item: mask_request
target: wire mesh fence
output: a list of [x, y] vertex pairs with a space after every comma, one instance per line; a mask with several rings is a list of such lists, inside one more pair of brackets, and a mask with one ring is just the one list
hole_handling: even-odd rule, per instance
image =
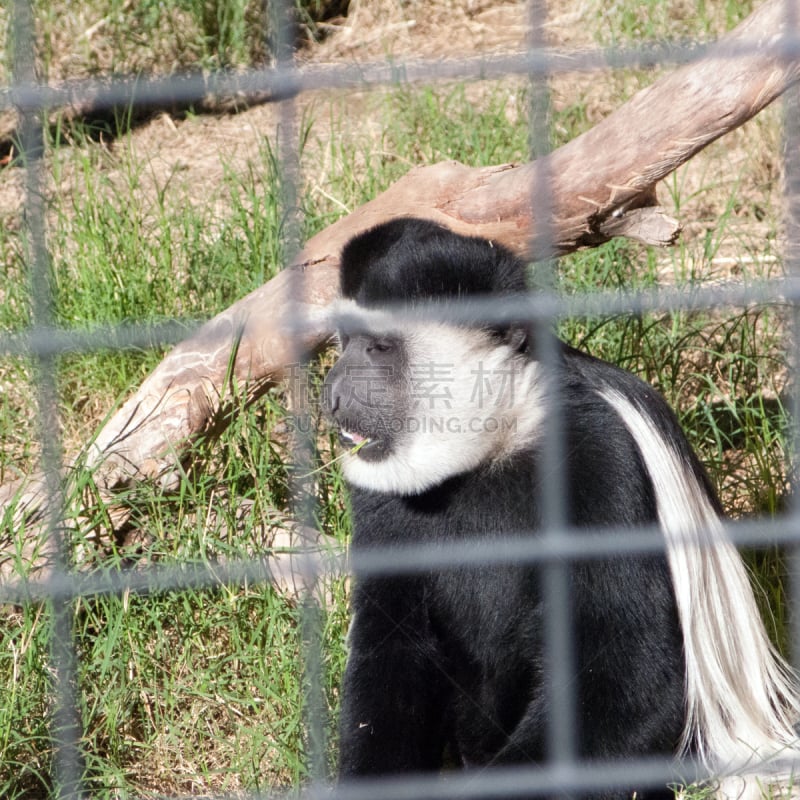
[[[534, 0], [525, 9], [529, 33], [525, 52], [313, 65], [298, 64], [294, 50], [294, 4], [289, 0], [268, 4], [273, 56], [269, 65], [150, 77], [126, 75], [47, 83], [37, 73], [39, 3], [16, 0], [8, 10], [10, 77], [0, 93], [0, 111], [15, 110], [18, 120], [7, 172], [25, 176], [16, 272], [6, 255], [4, 300], [27, 311], [2, 323], [0, 358], [27, 363], [36, 416], [34, 457], [27, 451], [20, 472], [37, 470], [35, 513], [24, 511], [25, 480], [3, 502], [7, 569], [0, 590], [9, 618], [3, 669], [7, 709], [0, 735], [7, 796], [193, 796], [390, 798], [521, 797], [610, 793], [634, 783], [644, 791], [706, 779], [705, 766], [693, 760], [647, 757], [591, 762], [578, 753], [569, 570], [573, 562], [664, 551], [664, 537], [651, 526], [598, 532], [569, 529], [559, 468], [541, 493], [543, 530], [535, 536], [393, 548], [342, 555], [346, 519], [339, 478], [315, 484], [332, 445], [317, 412], [284, 388], [254, 390], [233, 371], [248, 322], [238, 319], [223, 354], [223, 381], [209, 391], [219, 402], [198, 453], [166, 453], [178, 476], [156, 472], [158, 488], [139, 512], [136, 480], [97, 481], [88, 467], [96, 434], [77, 459], [64, 441], [66, 357], [159, 349], [203, 334], [202, 315], [166, 311], [86, 326], [78, 313], [72, 326], [62, 307], [70, 288], [53, 263], [52, 182], [64, 167], [55, 154], [65, 141], [50, 112], [68, 107], [99, 112], [203, 105], [211, 96], [277, 104], [277, 139], [260, 162], [276, 174], [266, 191], [277, 209], [274, 235], [261, 256], [276, 272], [301, 254], [307, 232], [308, 165], [302, 157], [307, 118], [298, 100], [310, 92], [368, 91], [506, 79], [525, 80], [525, 116], [516, 121], [540, 167], [531, 186], [552, 185], [545, 156], [556, 139], [550, 82], [561, 75], [630, 75], [633, 69], [669, 69], [701, 60], [711, 45], [676, 40], [580, 50], [548, 47], [548, 10]], [[544, 646], [551, 714], [546, 724], [546, 757], [536, 764], [376, 778], [334, 786], [335, 718], [344, 649], [348, 568], [363, 576], [405, 574], [512, 563], [541, 566], [548, 614]], [[658, 346], [648, 362], [597, 336], [608, 320], [639, 325], [622, 336], [646, 339], [654, 328], [674, 329], [679, 315], [703, 315], [704, 345], [678, 333], [674, 352], [695, 371], [664, 385], [691, 384], [692, 405], [683, 418], [702, 427], [693, 440], [718, 467], [736, 443], [762, 434], [770, 442], [725, 474], [731, 482], [748, 468], [773, 489], [768, 502], [750, 501], [727, 531], [735, 544], [761, 552], [781, 546], [787, 557], [752, 561], [766, 583], [783, 648], [790, 652], [800, 639], [789, 603], [797, 525], [793, 500], [795, 315], [797, 296], [797, 111], [792, 87], [783, 106], [782, 142], [775, 142], [770, 169], [784, 179], [786, 206], [764, 246], [768, 272], [740, 277], [752, 245], [732, 254], [736, 267], [723, 279], [662, 280], [663, 264], [654, 256], [630, 263], [651, 273], [648, 280], [563, 284], [553, 225], [553, 196], [540, 189], [530, 194], [531, 215], [540, 222], [528, 252], [535, 253], [537, 291], [526, 297], [463, 304], [447, 313], [494, 324], [522, 320], [593, 348], [658, 382]], [[291, 383], [318, 391], [322, 368], [301, 337], [317, 323], [308, 319], [308, 278], [303, 269], [288, 272], [286, 295], [298, 328], [282, 357], [292, 368]], [[724, 352], [754, 337], [720, 321], [747, 317], [770, 342], [741, 357], [755, 368], [746, 388], [763, 413], [749, 428], [735, 397], [736, 378], [704, 382], [703, 372], [739, 369]], [[245, 725], [252, 750], [247, 770], [184, 753], [180, 737], [191, 737], [194, 752], [226, 737], [234, 750]], [[275, 483], [265, 495], [215, 451], [235, 452], [238, 461], [267, 466]], [[545, 454], [556, 465], [563, 460], [564, 435], [556, 407], [545, 433]], [[175, 673], [200, 662], [227, 665], [194, 683], [172, 680]], [[288, 568], [274, 546], [275, 506], [287, 513], [278, 523], [290, 532]], [[249, 540], [270, 529], [257, 548], [240, 548], [239, 488], [245, 496]], [[167, 543], [172, 515], [180, 516], [192, 535], [183, 549]], [[198, 241], [208, 249], [231, 242], [206, 218]], [[769, 44], [786, 64], [798, 61], [795, 36]], [[729, 63], [766, 46], [760, 39], [727, 50]], [[706, 259], [714, 261], [716, 220], [706, 221]], [[136, 762], [159, 751], [162, 761], [142, 778]], [[43, 571], [25, 548], [31, 536], [48, 561]], [[115, 525], [109, 499], [114, 492], [125, 509], [123, 524]], [[193, 731], [176, 723], [181, 705], [190, 706]], [[197, 663], [176, 655], [188, 643], [202, 655]], [[203, 472], [211, 464], [225, 480], [206, 484]], [[280, 674], [277, 686], [259, 683], [258, 672]], [[137, 362], [139, 382], [158, 358]], [[232, 509], [220, 522], [215, 493]], [[159, 231], [150, 218], [135, 239]], [[725, 210], [725, 226], [736, 213], [734, 195]], [[9, 445], [3, 476], [19, 452]], [[128, 642], [132, 649], [115, 665], [115, 652]], [[124, 268], [118, 276], [118, 296], [126, 293]], [[787, 2], [783, 14], [793, 24], [796, 8]], [[101, 699], [104, 685], [120, 717]], [[101, 604], [106, 597], [119, 604], [113, 614]], [[220, 429], [232, 431], [224, 444], [215, 441]], [[209, 602], [226, 607], [224, 615], [209, 611]], [[265, 211], [252, 196], [253, 218]], [[703, 361], [703, 348], [723, 354]], [[270, 650], [284, 636], [281, 657]], [[588, 321], [571, 331], [566, 320]], [[628, 257], [608, 250], [606, 260]], [[542, 361], [558, 357], [542, 349]]]

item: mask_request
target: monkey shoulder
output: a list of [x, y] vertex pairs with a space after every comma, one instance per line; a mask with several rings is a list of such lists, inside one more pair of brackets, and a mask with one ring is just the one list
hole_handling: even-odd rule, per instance
[[638, 486], [648, 494], [652, 493], [652, 479], [622, 413], [609, 400], [610, 395], [620, 397], [644, 419], [657, 437], [660, 447], [670, 450], [688, 470], [716, 512], [722, 514], [721, 505], [708, 475], [688, 440], [674, 411], [656, 389], [629, 371], [564, 344], [563, 357], [563, 377], [568, 421], [566, 435], [575, 460], [598, 479], [619, 477], [617, 484], [621, 491]]

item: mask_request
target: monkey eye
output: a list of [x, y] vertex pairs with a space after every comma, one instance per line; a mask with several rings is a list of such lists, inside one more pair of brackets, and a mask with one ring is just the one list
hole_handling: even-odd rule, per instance
[[394, 343], [391, 339], [385, 338], [372, 340], [367, 348], [367, 352], [378, 352], [383, 353], [391, 351], [393, 349]]

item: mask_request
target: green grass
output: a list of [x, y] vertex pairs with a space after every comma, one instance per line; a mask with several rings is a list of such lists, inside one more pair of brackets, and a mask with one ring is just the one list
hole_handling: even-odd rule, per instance
[[693, 6], [690, 14], [686, 14], [686, 8], [677, 2], [664, 2], [660, 0], [646, 0], [637, 4], [619, 4], [614, 10], [618, 13], [608, 14], [605, 8], [598, 8], [596, 32], [596, 38], [600, 43], [610, 46], [635, 46], [669, 39], [675, 41], [715, 38], [734, 27], [751, 13], [755, 4], [751, 2], [734, 2], [730, 0], [720, 3], [712, 3], [702, 0]]
[[[239, 791], [297, 784], [307, 778], [309, 743], [303, 687], [304, 639], [298, 606], [267, 585], [229, 586], [221, 583], [208, 590], [85, 598], [74, 604], [87, 786], [97, 798]], [[131, 143], [124, 131], [110, 148], [91, 131], [71, 128], [48, 144], [47, 164], [54, 178], [48, 197], [48, 229], [56, 321], [65, 327], [81, 329], [122, 322], [152, 323], [175, 317], [191, 322], [211, 316], [268, 279], [281, 264], [285, 219], [275, 139], [264, 134], [258, 154], [245, 165], [232, 160], [203, 187], [182, 187], [180, 170], [161, 176]], [[737, 514], [778, 513], [786, 502], [785, 322], [780, 308], [752, 308], [561, 321], [560, 331], [571, 343], [636, 372], [659, 388], [674, 405], [729, 507]], [[349, 522], [341, 477], [335, 467], [305, 476], [292, 469], [285, 392], [278, 388], [254, 408], [240, 407], [229, 430], [217, 441], [197, 444], [200, 470], [184, 475], [171, 493], [141, 486], [122, 498], [132, 512], [127, 544], [111, 539], [90, 477], [78, 468], [66, 484], [73, 543], [84, 569], [97, 571], [247, 558], [268, 552], [264, 523], [276, 515], [288, 518], [311, 497], [318, 525], [342, 543], [348, 538]], [[516, 80], [476, 86], [407, 87], [372, 95], [353, 110], [353, 96], [315, 102], [302, 121], [304, 184], [300, 197], [305, 235], [311, 235], [384, 189], [414, 165], [454, 158], [476, 166], [527, 159], [527, 94]], [[729, 259], [737, 266], [734, 276], [750, 282], [782, 270], [777, 239], [780, 187], [773, 167], [776, 119], [764, 118], [737, 145], [747, 156], [731, 168], [727, 142], [708, 154], [708, 168], [682, 171], [660, 189], [663, 202], [679, 213], [688, 233], [675, 249], [658, 252], [620, 241], [562, 259], [558, 287], [565, 294], [672, 284], [690, 287], [722, 278]], [[235, 64], [257, 58], [243, 25], [249, 4], [125, 2], [85, 3], [81, 12], [39, 4], [44, 66], [52, 73], [65, 74], [75, 52], [85, 73], [102, 47], [72, 34], [108, 16], [96, 35], [115, 43], [110, 65], [98, 60], [96, 69]], [[51, 611], [47, 603], [8, 608], [0, 634], [0, 796], [34, 798], [51, 790]], [[69, 354], [57, 362], [65, 448], [73, 453], [89, 440], [106, 413], [137, 386], [159, 360], [162, 350]], [[36, 468], [37, 451], [32, 363], [24, 358], [0, 359], [0, 478], [3, 482]], [[600, 45], [675, 35], [703, 36], [733, 23], [739, 11], [732, 6], [674, 19], [677, 7], [656, 3], [645, 21], [636, 4], [621, 6], [597, 27]], [[9, 211], [0, 225], [0, 330], [21, 331], [30, 321], [26, 258], [20, 218]], [[323, 687], [330, 765], [335, 761], [335, 723], [347, 620], [345, 582], [334, 585], [335, 603], [323, 613]], [[593, 87], [579, 81], [558, 90], [566, 100], [553, 113], [554, 142], [566, 141], [593, 123]], [[781, 560], [770, 551], [752, 556], [782, 643], [786, 615]], [[628, 73], [610, 80], [612, 106], [652, 76]], [[315, 418], [318, 465], [329, 462], [333, 443]]]

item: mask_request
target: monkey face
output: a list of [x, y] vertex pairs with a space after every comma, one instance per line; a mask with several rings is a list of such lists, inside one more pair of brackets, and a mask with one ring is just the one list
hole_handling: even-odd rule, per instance
[[521, 354], [518, 347], [488, 330], [410, 319], [394, 319], [386, 312], [363, 308], [349, 300], [340, 305], [345, 322], [340, 328], [341, 356], [327, 376], [323, 392], [323, 408], [337, 428], [340, 442], [351, 451], [342, 458], [346, 478], [361, 488], [401, 494], [417, 494], [457, 474], [516, 451], [515, 440], [528, 442], [544, 411], [537, 401], [537, 364]]
[[324, 410], [337, 427], [340, 443], [361, 460], [369, 463], [380, 462], [392, 456], [402, 438], [403, 424], [409, 405], [409, 396], [407, 351], [403, 341], [395, 335], [380, 336], [362, 333], [346, 334], [341, 332], [342, 355], [327, 376], [323, 392]]

